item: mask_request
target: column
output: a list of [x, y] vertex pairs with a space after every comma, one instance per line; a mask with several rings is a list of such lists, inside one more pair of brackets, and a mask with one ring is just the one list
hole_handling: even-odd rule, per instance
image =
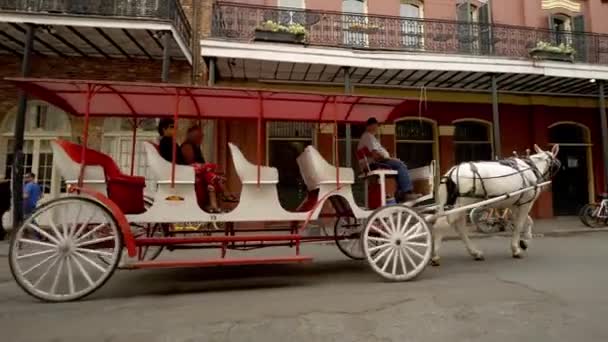
[[[346, 163], [345, 167], [352, 167], [352, 143], [351, 124], [347, 123], [345, 127], [345, 159]], [[350, 95], [353, 91], [350, 78], [350, 67], [343, 67], [344, 77], [344, 90], [346, 95]]]
[[492, 75], [491, 81], [492, 85], [492, 95], [493, 131], [495, 159], [500, 159], [502, 154], [501, 140], [500, 119], [499, 112], [498, 91], [497, 86], [496, 75]]
[[[23, 168], [24, 158], [23, 152], [25, 124], [27, 105], [27, 96], [23, 91], [19, 91], [19, 97], [18, 110], [15, 124], [14, 139], [14, 155], [12, 175], [12, 193], [13, 199], [12, 203], [13, 215], [13, 228], [15, 229], [20, 226], [23, 220], [23, 176], [24, 172]], [[25, 77], [29, 76], [31, 67], [31, 56], [35, 34], [35, 26], [31, 24], [26, 24], [26, 34], [22, 64], [21, 76]]]
[[608, 123], [606, 111], [605, 90], [605, 81], [599, 79], [598, 83], [599, 91], [599, 105], [600, 109], [601, 131], [602, 142], [603, 160], [604, 171], [603, 174], [603, 191], [608, 193]]

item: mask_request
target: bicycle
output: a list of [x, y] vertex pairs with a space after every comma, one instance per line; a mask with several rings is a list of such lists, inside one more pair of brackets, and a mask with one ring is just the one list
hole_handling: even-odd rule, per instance
[[605, 193], [598, 195], [598, 199], [601, 199], [600, 203], [590, 203], [583, 206], [579, 212], [579, 218], [583, 224], [591, 228], [597, 228], [602, 227], [608, 225], [608, 194]]
[[[480, 232], [488, 234], [508, 231], [506, 230], [513, 231], [514, 227], [511, 210], [508, 208], [503, 209], [486, 207], [472, 209], [469, 215], [470, 221], [477, 229]], [[532, 218], [528, 215], [525, 224], [525, 226], [521, 233], [525, 232], [527, 227], [532, 227], [533, 223]]]

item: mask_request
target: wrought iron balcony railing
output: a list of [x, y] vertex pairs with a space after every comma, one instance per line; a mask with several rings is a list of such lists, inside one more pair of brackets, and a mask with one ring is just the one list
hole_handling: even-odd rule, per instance
[[302, 24], [308, 32], [306, 45], [378, 50], [389, 50], [518, 58], [531, 58], [529, 51], [542, 41], [556, 46], [563, 43], [572, 47], [575, 51], [573, 57], [575, 61], [594, 64], [608, 64], [608, 35], [589, 33], [567, 32], [507, 25], [472, 23], [442, 20], [420, 19], [389, 16], [363, 15], [359, 14], [248, 5], [225, 2], [215, 3], [211, 38], [244, 41], [252, 41], [255, 36], [255, 29], [263, 22], [270, 20], [281, 25]]
[[188, 19], [185, 14], [179, 0], [0, 0], [0, 11], [10, 11], [32, 13], [40, 13], [89, 16], [110, 17], [120, 17], [149, 19], [165, 21], [171, 22], [182, 36], [185, 42], [190, 45], [191, 37], [191, 28]]

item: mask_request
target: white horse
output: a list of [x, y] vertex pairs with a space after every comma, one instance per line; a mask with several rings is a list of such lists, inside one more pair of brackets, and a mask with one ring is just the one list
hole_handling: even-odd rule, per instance
[[[556, 157], [559, 150], [558, 145], [554, 145], [551, 151], [544, 151], [534, 144], [536, 153], [525, 158], [511, 158], [500, 161], [494, 161], [463, 163], [450, 169], [442, 179], [438, 192], [438, 203], [440, 213], [447, 207], [457, 208], [479, 202], [489, 198], [496, 197], [550, 180], [559, 169], [560, 163]], [[541, 193], [539, 189], [526, 191], [521, 194], [490, 205], [495, 208], [510, 208], [514, 226], [511, 243], [512, 257], [517, 258], [522, 258], [522, 249], [528, 249], [528, 240], [532, 239], [531, 227], [527, 228], [524, 239], [521, 239], [522, 228], [535, 201]], [[466, 221], [467, 212], [458, 212], [437, 220], [434, 225], [434, 241], [432, 261], [432, 265], [438, 266], [440, 259], [439, 252], [443, 236], [445, 232], [444, 228], [450, 225], [458, 232], [468, 252], [477, 260], [484, 260], [483, 253], [473, 245], [467, 234]]]

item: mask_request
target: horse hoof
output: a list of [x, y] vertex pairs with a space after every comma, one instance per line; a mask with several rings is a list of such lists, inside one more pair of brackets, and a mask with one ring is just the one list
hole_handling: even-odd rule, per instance
[[526, 241], [522, 240], [520, 240], [519, 243], [520, 248], [524, 249], [522, 250], [526, 250], [528, 249], [528, 245]]
[[431, 260], [431, 266], [436, 267], [440, 266], [440, 261], [438, 260]]
[[522, 259], [523, 257], [524, 256], [520, 253], [516, 254], [513, 254], [513, 258], [516, 259]]
[[484, 261], [485, 259], [484, 255], [483, 254], [479, 254], [475, 256], [474, 255], [474, 260], [477, 261]]

